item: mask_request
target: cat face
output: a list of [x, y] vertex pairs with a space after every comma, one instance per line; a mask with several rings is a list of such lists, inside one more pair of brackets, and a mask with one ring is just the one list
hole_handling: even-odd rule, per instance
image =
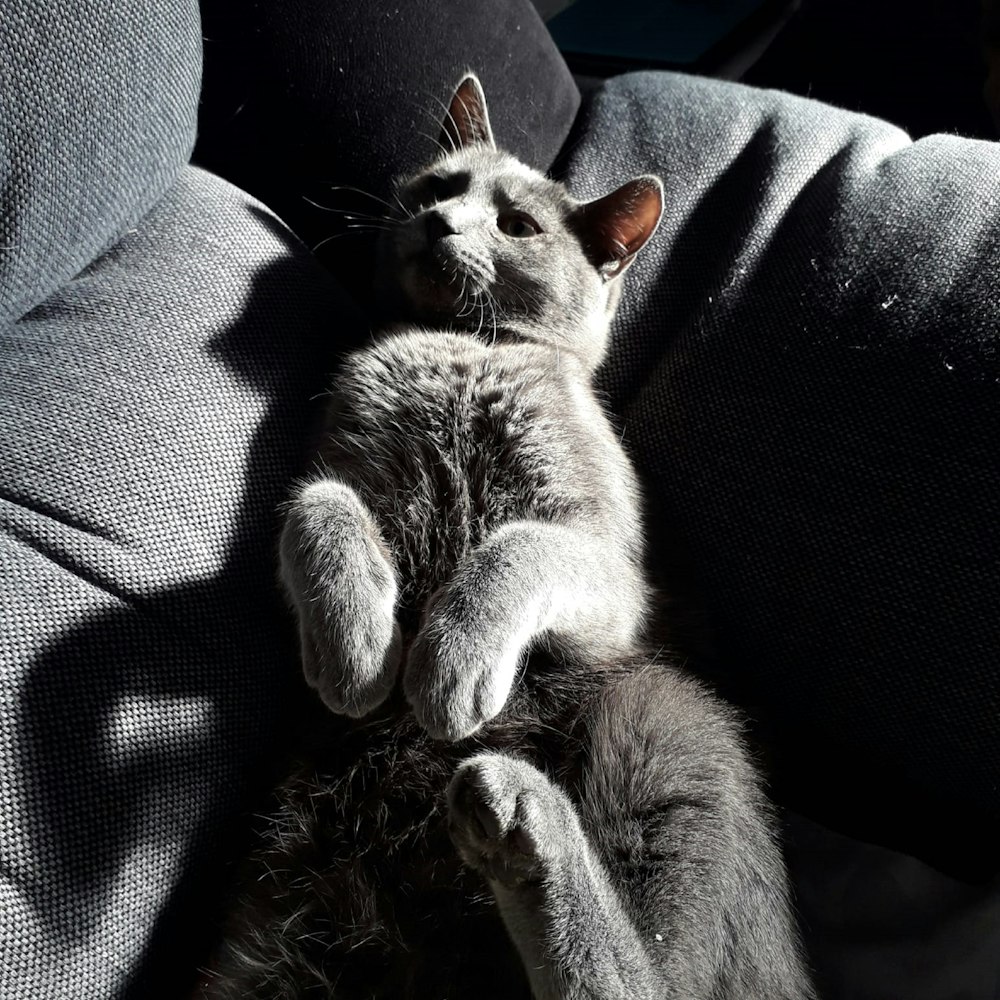
[[489, 338], [502, 334], [548, 344], [573, 352], [590, 368], [596, 367], [605, 352], [609, 324], [618, 300], [621, 276], [657, 227], [662, 210], [662, 185], [656, 177], [640, 177], [598, 201], [584, 203], [574, 200], [564, 186], [543, 176], [495, 146], [482, 90], [477, 79], [470, 75], [458, 86], [441, 130], [442, 156], [398, 187], [397, 196], [406, 215], [382, 240], [380, 250], [380, 287], [400, 317], [467, 331]]

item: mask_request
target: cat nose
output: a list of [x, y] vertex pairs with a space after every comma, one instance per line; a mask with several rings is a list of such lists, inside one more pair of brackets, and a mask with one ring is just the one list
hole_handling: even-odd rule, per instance
[[456, 235], [457, 231], [452, 226], [442, 213], [436, 211], [432, 211], [427, 214], [425, 222], [425, 230], [428, 243], [432, 245], [442, 238], [451, 235]]

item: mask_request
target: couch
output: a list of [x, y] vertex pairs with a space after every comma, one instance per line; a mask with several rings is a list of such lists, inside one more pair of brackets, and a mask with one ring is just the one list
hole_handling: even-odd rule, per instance
[[666, 72], [625, 74], [580, 91], [528, 0], [356, 5], [290, 0], [238, 5], [190, 0], [14, 0], [0, 21], [0, 996], [14, 1000], [187, 996], [211, 947], [229, 876], [304, 712], [292, 630], [275, 585], [274, 548], [281, 499], [306, 461], [319, 396], [339, 354], [368, 335], [366, 279], [371, 243], [344, 230], [337, 212], [389, 194], [393, 177], [429, 156], [440, 101], [467, 67], [481, 74], [499, 141], [587, 197], [641, 171], [663, 177], [668, 207], [658, 237], [633, 268], [600, 384], [645, 483], [651, 570], [693, 625], [676, 637], [695, 668], [743, 707], [782, 813], [797, 905], [824, 998], [996, 998], [1000, 977], [1000, 302], [1000, 146], [945, 133], [914, 140], [890, 123], [779, 91]]

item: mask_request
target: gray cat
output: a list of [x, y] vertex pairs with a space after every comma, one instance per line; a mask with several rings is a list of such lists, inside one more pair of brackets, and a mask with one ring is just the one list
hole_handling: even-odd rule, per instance
[[652, 598], [644, 576], [639, 492], [633, 471], [592, 389], [626, 270], [659, 224], [664, 192], [657, 177], [643, 176], [588, 204], [495, 147], [481, 86], [471, 75], [458, 86], [442, 128], [443, 155], [397, 191], [402, 212], [381, 247], [381, 299], [405, 320], [346, 359], [333, 387], [319, 468], [289, 502], [281, 546], [281, 577], [298, 620], [305, 677], [329, 709], [281, 799], [205, 995], [223, 997], [455, 998], [789, 1000], [813, 997], [789, 907], [785, 875], [757, 776], [743, 749], [735, 716], [692, 679], [645, 648]]

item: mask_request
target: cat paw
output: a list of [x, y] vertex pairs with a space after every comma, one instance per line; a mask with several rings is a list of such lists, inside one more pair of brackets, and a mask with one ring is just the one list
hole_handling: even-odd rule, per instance
[[527, 762], [504, 754], [484, 753], [463, 762], [456, 771], [447, 791], [449, 833], [462, 860], [487, 878], [508, 886], [537, 880], [551, 873], [583, 835], [570, 800], [546, 775]]
[[471, 735], [503, 709], [516, 676], [522, 648], [519, 642], [502, 641], [483, 628], [469, 629], [456, 627], [444, 616], [431, 613], [410, 648], [403, 684], [404, 692], [419, 725], [434, 739], [458, 741]]
[[358, 717], [368, 714], [387, 698], [395, 684], [401, 655], [401, 632], [395, 618], [397, 585], [394, 571], [372, 537], [369, 519], [352, 491], [339, 483], [323, 481], [307, 486], [290, 509], [281, 543], [281, 576], [298, 617], [302, 666], [306, 680], [332, 712]]
[[397, 623], [373, 614], [365, 618], [358, 617], [347, 627], [341, 627], [340, 634], [331, 636], [328, 623], [318, 623], [311, 629], [307, 623], [300, 623], [300, 642], [303, 672], [307, 683], [316, 690], [324, 704], [333, 712], [357, 718], [368, 714], [386, 700], [395, 685], [401, 653], [401, 635]]

